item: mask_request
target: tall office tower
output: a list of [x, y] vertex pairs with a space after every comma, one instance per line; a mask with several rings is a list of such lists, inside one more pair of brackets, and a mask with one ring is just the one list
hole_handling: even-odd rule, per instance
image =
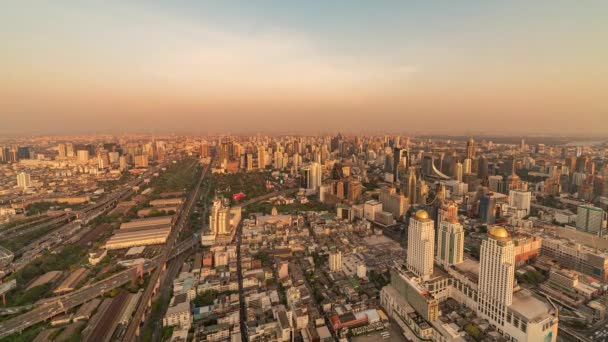
[[31, 187], [31, 179], [29, 174], [24, 172], [20, 172], [17, 176], [17, 183], [18, 187], [23, 189], [24, 190], [30, 187]]
[[128, 166], [127, 165], [127, 157], [123, 155], [119, 157], [119, 169], [122, 171], [127, 170]]
[[265, 156], [266, 154], [265, 150], [263, 146], [259, 146], [257, 150], [258, 168], [260, 169], [264, 169], [266, 166], [266, 160]]
[[473, 159], [476, 151], [475, 144], [474, 140], [471, 138], [469, 138], [466, 145], [466, 157], [470, 159]]
[[434, 246], [435, 238], [434, 221], [429, 218], [429, 214], [423, 210], [418, 210], [415, 215], [410, 218], [408, 230], [407, 267], [419, 277], [427, 281], [433, 273]]
[[482, 194], [479, 200], [479, 216], [481, 220], [487, 223], [492, 224], [496, 223], [496, 199], [493, 193], [490, 192]]
[[404, 189], [405, 190], [405, 194], [409, 199], [409, 200], [412, 205], [417, 203], [417, 195], [416, 197], [417, 191], [417, 187], [416, 189], [417, 184], [416, 171], [415, 167], [410, 167], [408, 177], [407, 184]]
[[472, 160], [469, 158], [465, 158], [463, 161], [463, 174], [467, 174], [472, 172]]
[[75, 155], [74, 145], [71, 143], [67, 143], [66, 146], [66, 156], [69, 157], [74, 157]]
[[507, 312], [507, 307], [512, 304], [513, 292], [515, 256], [514, 249], [514, 244], [505, 228], [496, 226], [490, 229], [488, 233], [488, 238], [482, 241], [480, 252], [479, 293], [478, 311], [481, 315], [500, 325], [504, 325]]
[[463, 179], [463, 164], [459, 162], [455, 164], [455, 172], [454, 177], [456, 180], [461, 182]]
[[577, 156], [576, 161], [575, 168], [576, 172], [583, 173], [585, 172], [587, 168], [587, 164], [589, 163], [589, 157], [586, 155], [582, 155], [578, 157]]
[[64, 158], [68, 155], [67, 154], [66, 145], [62, 143], [61, 143], [59, 144], [58, 145], [58, 153], [59, 157]]
[[524, 212], [522, 217], [530, 214], [531, 192], [527, 191], [517, 190], [509, 190], [509, 205], [518, 209]]
[[321, 167], [319, 163], [314, 162], [302, 168], [303, 174], [303, 180], [305, 184], [303, 184], [307, 190], [317, 190], [321, 186], [322, 176], [321, 171]]
[[520, 150], [521, 152], [525, 151], [526, 147], [525, 143], [525, 139], [523, 137], [520, 142]]
[[393, 179], [395, 183], [401, 181], [399, 177], [400, 173], [400, 170], [408, 168], [408, 151], [405, 149], [403, 149], [396, 147], [393, 150], [393, 169], [392, 171], [393, 175]]
[[329, 263], [330, 271], [334, 272], [338, 272], [342, 270], [342, 256], [341, 251], [332, 251], [329, 256]]
[[442, 264], [445, 268], [463, 262], [464, 246], [464, 231], [462, 226], [456, 217], [450, 217], [446, 220], [440, 221], [439, 225], [438, 234], [437, 259], [438, 263]]
[[489, 164], [487, 159], [484, 155], [479, 157], [478, 166], [478, 178], [481, 179], [487, 179], [489, 175]]
[[246, 156], [246, 167], [247, 171], [249, 171], [253, 170], [253, 155], [252, 153], [248, 153]]
[[82, 164], [84, 164], [88, 163], [89, 159], [89, 151], [87, 150], [78, 150], [77, 153], [78, 162]]
[[577, 211], [576, 226], [577, 230], [601, 236], [604, 236], [606, 232], [606, 212], [600, 208], [588, 205], [582, 205], [578, 207]]

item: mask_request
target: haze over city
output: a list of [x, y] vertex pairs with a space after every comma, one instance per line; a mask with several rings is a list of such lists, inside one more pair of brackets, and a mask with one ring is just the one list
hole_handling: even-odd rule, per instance
[[0, 116], [11, 123], [0, 127], [1, 135], [97, 132], [185, 132], [208, 133], [235, 132], [282, 132], [307, 133], [333, 131], [468, 133], [532, 134], [592, 136], [605, 136], [608, 114], [605, 92], [608, 87], [608, 47], [606, 43], [608, 3], [604, 1], [546, 1], [503, 3], [480, 1], [440, 4], [433, 2], [385, 1], [354, 1], [287, 3], [280, 1], [102, 1], [84, 2], [61, 0], [57, 1], [8, 1], [0, 13], [0, 75]]
[[608, 1], [461, 1], [351, 0], [347, 1], [209, 0], [8, 0], [0, 13], [0, 342], [608, 342], [608, 34]]

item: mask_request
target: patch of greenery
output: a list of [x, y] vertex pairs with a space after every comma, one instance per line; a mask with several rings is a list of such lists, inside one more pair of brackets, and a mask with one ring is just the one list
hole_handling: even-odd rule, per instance
[[213, 304], [214, 300], [218, 297], [219, 293], [218, 291], [214, 290], [208, 290], [200, 294], [197, 294], [196, 298], [193, 301], [194, 306], [197, 307], [208, 306]]

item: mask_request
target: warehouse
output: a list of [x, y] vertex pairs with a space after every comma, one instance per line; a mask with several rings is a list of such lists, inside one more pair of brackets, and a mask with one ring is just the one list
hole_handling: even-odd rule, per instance
[[122, 229], [117, 230], [113, 236], [106, 242], [106, 249], [120, 249], [138, 246], [142, 246], [167, 243], [166, 242], [171, 230], [170, 224], [165, 226], [157, 227], [148, 228], [150, 227], [141, 227]]
[[164, 226], [170, 225], [172, 224], [173, 216], [161, 216], [163, 217], [158, 217], [138, 219], [123, 223], [120, 225], [120, 229], [127, 229], [139, 227], [144, 227], [148, 228]]

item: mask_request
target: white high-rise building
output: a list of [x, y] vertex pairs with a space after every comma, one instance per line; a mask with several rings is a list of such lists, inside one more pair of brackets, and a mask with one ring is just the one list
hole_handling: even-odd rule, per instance
[[433, 273], [434, 247], [435, 238], [434, 221], [429, 218], [429, 214], [423, 210], [418, 210], [414, 216], [410, 218], [408, 230], [407, 268], [424, 280], [428, 280]]
[[505, 228], [496, 226], [488, 230], [488, 238], [482, 241], [480, 252], [480, 265], [479, 282], [478, 286], [479, 292], [478, 311], [481, 316], [500, 326], [504, 326], [507, 314], [507, 307], [511, 305], [513, 301], [513, 290], [515, 261], [514, 244]]
[[509, 205], [517, 209], [522, 211], [522, 217], [530, 214], [531, 192], [527, 191], [515, 190], [509, 190]]
[[464, 231], [462, 226], [456, 217], [450, 217], [445, 220], [440, 221], [438, 231], [437, 261], [446, 268], [452, 265], [458, 264], [463, 262], [464, 246]]
[[17, 183], [18, 187], [24, 189], [24, 190], [31, 187], [31, 178], [29, 174], [24, 172], [22, 172], [17, 175]]
[[330, 271], [334, 272], [338, 272], [342, 270], [342, 256], [341, 251], [336, 251], [338, 252], [331, 252], [329, 256], [329, 263]]

